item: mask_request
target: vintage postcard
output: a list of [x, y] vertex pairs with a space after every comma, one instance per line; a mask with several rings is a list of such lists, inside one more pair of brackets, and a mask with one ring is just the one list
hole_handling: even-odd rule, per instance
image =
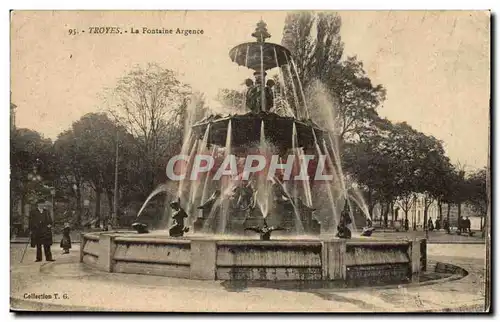
[[487, 11], [15, 11], [11, 11], [10, 189], [10, 302], [12, 311], [223, 312], [489, 312], [491, 299], [490, 258], [490, 18]]

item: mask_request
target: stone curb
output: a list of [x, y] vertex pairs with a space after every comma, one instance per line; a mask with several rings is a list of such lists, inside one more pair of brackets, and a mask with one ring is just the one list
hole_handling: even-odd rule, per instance
[[[30, 241], [28, 240], [23, 241], [19, 240], [11, 240], [10, 243], [13, 244], [26, 244]], [[82, 243], [78, 240], [79, 241], [71, 241], [72, 244], [78, 244]], [[59, 243], [53, 243], [53, 245], [57, 244]]]
[[[446, 241], [429, 241], [428, 239], [427, 243], [428, 245], [431, 244], [484, 244], [487, 242], [483, 241], [458, 241], [454, 242]], [[13, 244], [25, 244], [29, 242], [29, 240], [10, 240], [10, 243]], [[75, 244], [79, 244], [82, 242], [79, 240], [75, 241], [73, 241], [71, 242]]]

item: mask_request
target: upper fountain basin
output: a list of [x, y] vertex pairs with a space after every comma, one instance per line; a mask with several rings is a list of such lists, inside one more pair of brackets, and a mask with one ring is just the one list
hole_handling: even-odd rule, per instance
[[238, 45], [231, 49], [229, 53], [231, 60], [241, 66], [244, 66], [256, 71], [261, 71], [261, 67], [265, 71], [276, 67], [280, 67], [288, 63], [291, 58], [291, 54], [288, 49], [280, 45], [272, 43], [256, 42], [250, 42]]

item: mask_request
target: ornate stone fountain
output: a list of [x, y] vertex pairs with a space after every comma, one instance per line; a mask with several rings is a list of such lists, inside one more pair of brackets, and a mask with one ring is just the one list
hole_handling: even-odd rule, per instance
[[[277, 154], [284, 159], [290, 154], [299, 155], [299, 150], [325, 154], [329, 152], [322, 150], [316, 151], [317, 142], [323, 139], [326, 133], [308, 118], [308, 112], [303, 105], [297, 104], [286, 111], [279, 111], [275, 105], [274, 81], [270, 79], [266, 81], [267, 71], [289, 65], [292, 61], [291, 53], [284, 46], [264, 41], [271, 37], [266, 28], [266, 24], [261, 21], [252, 35], [257, 41], [238, 45], [229, 51], [229, 55], [232, 61], [253, 71], [254, 80], [246, 79], [245, 107], [248, 113], [224, 116], [212, 115], [193, 125], [193, 133], [201, 140], [206, 137], [206, 146], [224, 148], [230, 153], [242, 158], [257, 151], [261, 153]], [[291, 233], [319, 234], [321, 228], [313, 215], [314, 208], [311, 200], [303, 202], [308, 197], [285, 191], [283, 187], [284, 183], [278, 180], [272, 183], [270, 187], [264, 187], [255, 182], [245, 182], [235, 187], [225, 211], [222, 204], [215, 205], [212, 198], [208, 204], [203, 200], [202, 213], [195, 223], [195, 231], [203, 231], [213, 233], [243, 234], [247, 227], [262, 221], [264, 217], [273, 224], [285, 227], [285, 231]], [[272, 195], [271, 201], [267, 201], [267, 213], [262, 213], [262, 208], [254, 204], [260, 201], [254, 199], [255, 190], [260, 188], [262, 190], [267, 188], [267, 192]], [[226, 222], [223, 231], [217, 231], [221, 220]], [[294, 190], [293, 185], [289, 190]], [[303, 184], [298, 182], [293, 184]]]
[[[238, 181], [227, 178], [213, 180], [214, 173], [207, 171], [195, 180], [181, 180], [169, 218], [174, 217], [170, 231], [148, 231], [145, 225], [136, 225], [137, 233], [132, 231], [82, 234], [80, 259], [83, 263], [110, 272], [147, 274], [196, 279], [217, 280], [298, 280], [302, 281], [363, 280], [369, 279], [401, 281], [426, 270], [426, 240], [381, 240], [370, 238], [351, 237], [351, 230], [347, 227], [352, 217], [347, 193], [342, 192], [335, 196], [329, 191], [332, 206], [328, 226], [338, 227], [338, 239], [332, 234], [320, 234], [320, 225], [315, 215], [313, 192], [310, 181], [284, 182], [282, 175], [245, 177], [245, 173], [238, 174]], [[197, 155], [246, 157], [255, 153], [265, 156], [276, 155], [285, 160], [287, 155], [300, 158], [307, 154], [314, 154], [328, 159], [331, 152], [325, 144], [330, 135], [310, 120], [306, 102], [290, 52], [282, 46], [266, 42], [270, 36], [262, 20], [252, 35], [257, 41], [238, 45], [229, 52], [231, 60], [254, 71], [255, 80], [246, 80], [247, 87], [245, 103], [246, 114], [212, 115], [193, 125], [189, 136], [185, 138], [181, 154], [189, 154], [188, 171]], [[277, 106], [275, 84], [269, 79], [266, 83], [267, 71], [284, 68], [289, 71], [289, 84], [293, 87], [292, 104]], [[281, 94], [287, 90], [281, 77], [280, 90]], [[339, 217], [336, 211], [337, 205], [344, 209]], [[170, 211], [170, 203], [166, 201], [166, 209]]]

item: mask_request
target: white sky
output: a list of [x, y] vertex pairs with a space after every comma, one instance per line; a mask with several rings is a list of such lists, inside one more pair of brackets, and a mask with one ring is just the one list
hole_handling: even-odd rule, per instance
[[[79, 12], [14, 12], [11, 33], [11, 50], [12, 100], [17, 106], [17, 126], [38, 130], [47, 137], [54, 138], [85, 113], [98, 110], [102, 105], [99, 95], [105, 87], [110, 87], [135, 64], [143, 65], [149, 62], [157, 62], [182, 74], [180, 78], [210, 98], [221, 88], [236, 88], [252, 72], [229, 61], [228, 52], [235, 44], [254, 40], [250, 35], [260, 17], [265, 21], [272, 36], [269, 41], [280, 43], [286, 12]], [[343, 22], [341, 33], [347, 55], [357, 55], [364, 63], [365, 68], [373, 82], [383, 84], [387, 90], [387, 100], [378, 112], [393, 121], [406, 121], [417, 129], [444, 141], [446, 151], [454, 163], [459, 162], [473, 169], [487, 165], [490, 81], [489, 71], [490, 59], [489, 14], [484, 12], [425, 12], [341, 11]], [[194, 36], [166, 35], [91, 35], [87, 33], [74, 36], [67, 36], [67, 28], [87, 29], [92, 26], [119, 26], [128, 30], [132, 27], [203, 29], [204, 35]]]

